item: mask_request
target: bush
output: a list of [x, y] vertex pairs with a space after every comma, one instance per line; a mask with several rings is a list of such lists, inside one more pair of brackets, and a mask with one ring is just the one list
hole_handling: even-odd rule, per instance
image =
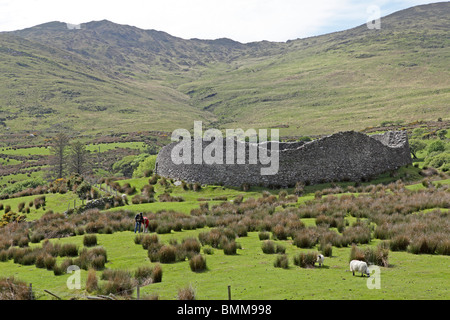
[[145, 235], [143, 236], [141, 241], [142, 247], [147, 251], [150, 246], [150, 245], [159, 243], [159, 239], [157, 235], [155, 234], [151, 234], [153, 235]]
[[63, 244], [60, 249], [59, 254], [59, 256], [63, 257], [65, 256], [69, 257], [73, 257], [78, 256], [78, 249], [76, 245], [74, 244]]
[[289, 263], [288, 256], [284, 254], [281, 254], [277, 256], [275, 261], [274, 263], [274, 267], [282, 268], [284, 269], [288, 269], [289, 267]]
[[429, 144], [427, 149], [428, 153], [429, 154], [435, 152], [441, 152], [445, 151], [445, 145], [443, 141], [439, 140], [438, 140]]
[[437, 245], [432, 239], [426, 236], [422, 236], [418, 238], [411, 241], [407, 248], [407, 251], [414, 254], [432, 254], [435, 252]]
[[387, 267], [388, 265], [388, 259], [389, 251], [388, 246], [390, 244], [381, 242], [376, 248], [367, 247], [363, 250], [359, 248], [355, 245], [353, 245], [350, 254], [349, 261], [353, 260], [357, 260], [364, 261], [368, 264], [372, 264], [380, 266]]
[[325, 257], [332, 257], [332, 245], [329, 243], [325, 243], [327, 244], [321, 244], [320, 249], [320, 250]]
[[161, 247], [158, 253], [160, 263], [171, 263], [176, 262], [176, 248], [172, 246], [169, 246], [165, 245]]
[[294, 264], [300, 267], [305, 268], [313, 268], [317, 260], [317, 253], [315, 252], [308, 252], [306, 253], [302, 252], [295, 256], [294, 257]]
[[410, 240], [408, 236], [406, 235], [397, 235], [392, 238], [389, 243], [390, 245], [390, 250], [395, 251], [405, 251], [407, 248], [410, 242]]
[[107, 295], [111, 294], [125, 296], [129, 296], [133, 293], [135, 285], [131, 276], [127, 271], [119, 270], [113, 270], [112, 272], [108, 272], [111, 270], [105, 270], [102, 275], [102, 279], [108, 280], [102, 287], [101, 290], [103, 294]]
[[270, 238], [270, 233], [265, 231], [262, 231], [258, 233], [259, 240], [269, 240]]
[[162, 269], [160, 265], [158, 264], [156, 264], [153, 268], [151, 277], [153, 281], [153, 283], [161, 282], [162, 280]]
[[183, 239], [181, 246], [183, 250], [184, 250], [189, 253], [193, 253], [196, 254], [200, 253], [201, 248], [201, 244], [197, 239], [193, 238], [185, 238], [187, 239]]
[[49, 270], [53, 270], [56, 264], [56, 259], [52, 256], [49, 255], [45, 257], [43, 262], [46, 269]]
[[29, 289], [28, 285], [24, 282], [16, 279], [12, 276], [7, 278], [3, 277], [0, 278], [0, 300], [28, 300], [31, 298]]
[[313, 229], [309, 228], [301, 231], [297, 232], [294, 236], [293, 244], [300, 248], [311, 248], [316, 244], [317, 240], [317, 235]]
[[89, 269], [88, 272], [86, 283], [86, 291], [90, 293], [91, 293], [98, 290], [99, 288], [98, 284], [98, 280], [95, 269]]
[[141, 286], [143, 284], [150, 279], [152, 279], [152, 274], [153, 270], [154, 269], [149, 266], [141, 266], [135, 271], [134, 276], [134, 277]]
[[96, 248], [89, 249], [83, 248], [80, 253], [79, 257], [73, 263], [78, 266], [82, 269], [87, 270], [90, 268], [92, 268], [96, 270], [100, 270], [104, 269], [105, 264], [107, 261], [107, 254], [105, 249], [101, 247], [94, 247]]
[[232, 241], [225, 241], [222, 245], [223, 250], [225, 255], [234, 255], [237, 253], [238, 245], [234, 240], [230, 240]]
[[262, 244], [261, 246], [263, 253], [268, 254], [274, 254], [276, 251], [276, 247], [274, 242], [270, 240], [265, 240]]
[[192, 271], [197, 272], [205, 271], [207, 268], [206, 264], [206, 260], [202, 255], [198, 254], [194, 256], [189, 260], [189, 264]]
[[84, 246], [89, 247], [96, 246], [97, 244], [97, 236], [94, 234], [88, 234], [83, 237], [83, 242]]
[[191, 285], [188, 286], [184, 288], [180, 288], [178, 291], [178, 295], [177, 296], [178, 300], [195, 300], [195, 291]]
[[274, 239], [283, 240], [287, 240], [288, 234], [284, 226], [280, 225], [276, 225], [272, 230], [273, 235]]

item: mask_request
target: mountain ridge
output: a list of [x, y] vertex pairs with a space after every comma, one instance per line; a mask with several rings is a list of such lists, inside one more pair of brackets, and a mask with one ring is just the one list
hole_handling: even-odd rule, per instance
[[[195, 119], [205, 121], [205, 125], [221, 128], [228, 126], [255, 127], [282, 127], [282, 133], [313, 134], [348, 129], [358, 130], [388, 120], [412, 121], [420, 119], [433, 120], [446, 114], [449, 98], [449, 26], [450, 2], [412, 7], [381, 18], [381, 30], [370, 30], [365, 25], [324, 35], [281, 42], [259, 41], [244, 44], [227, 38], [208, 40], [178, 38], [162, 31], [146, 30], [105, 20], [88, 22], [80, 25], [81, 29], [69, 30], [65, 22], [50, 22], [22, 30], [0, 33], [1, 82], [0, 117], [5, 125], [0, 130], [62, 130], [91, 131], [144, 129], [148, 128], [172, 130], [182, 125], [191, 128]], [[23, 112], [40, 108], [56, 112], [45, 113], [37, 120]], [[143, 121], [143, 115], [149, 115], [149, 121]]]

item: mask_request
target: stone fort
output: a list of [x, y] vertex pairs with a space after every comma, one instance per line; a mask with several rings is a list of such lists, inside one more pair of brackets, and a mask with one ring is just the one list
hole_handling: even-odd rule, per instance
[[[179, 142], [174, 142], [162, 148], [157, 157], [155, 169], [156, 173], [162, 176], [191, 183], [212, 184], [239, 187], [246, 183], [253, 186], [293, 187], [298, 181], [307, 184], [314, 184], [326, 182], [349, 181], [363, 181], [368, 180], [382, 173], [391, 171], [412, 163], [406, 131], [391, 131], [381, 134], [369, 135], [352, 131], [337, 133], [308, 142], [269, 142], [258, 144], [257, 148], [264, 148], [267, 153], [278, 152], [279, 169], [275, 175], [261, 175], [261, 168], [269, 166], [258, 161], [255, 165], [248, 162], [239, 165], [236, 161], [232, 164], [209, 164], [205, 163], [197, 164], [193, 161], [189, 164], [175, 164], [172, 160], [171, 154], [173, 149]], [[245, 144], [246, 156], [248, 161], [250, 143], [233, 140], [235, 146], [233, 150], [237, 150], [237, 144]], [[278, 143], [278, 151], [272, 151], [270, 143]], [[211, 143], [203, 141], [201, 143], [203, 149]], [[193, 139], [190, 144], [194, 144]], [[223, 146], [227, 145], [224, 141]]]

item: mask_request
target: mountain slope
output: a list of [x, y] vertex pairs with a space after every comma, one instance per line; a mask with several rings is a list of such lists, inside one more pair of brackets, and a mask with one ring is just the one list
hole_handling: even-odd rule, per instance
[[82, 24], [80, 30], [68, 30], [66, 23], [54, 22], [18, 31], [0, 34], [0, 120], [12, 130], [72, 129], [91, 132], [151, 130], [155, 129], [171, 131], [176, 128], [191, 128], [194, 120], [203, 120], [207, 126], [223, 128], [256, 128], [281, 127], [281, 133], [292, 135], [330, 133], [340, 130], [359, 129], [389, 121], [435, 120], [439, 117], [448, 118], [450, 95], [449, 71], [450, 49], [450, 2], [413, 7], [382, 18], [380, 30], [370, 30], [364, 25], [345, 31], [283, 43], [259, 42], [244, 44], [228, 39], [209, 40], [181, 39], [162, 32], [115, 24], [105, 20]]

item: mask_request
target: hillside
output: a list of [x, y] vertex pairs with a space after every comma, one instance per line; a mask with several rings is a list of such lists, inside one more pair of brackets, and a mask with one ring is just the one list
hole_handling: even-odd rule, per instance
[[407, 123], [418, 120], [434, 120], [447, 117], [450, 98], [449, 80], [450, 36], [450, 2], [413, 7], [382, 18], [381, 30], [370, 30], [364, 25], [348, 30], [311, 38], [294, 40], [283, 43], [259, 42], [244, 44], [228, 39], [207, 40], [177, 38], [161, 31], [145, 30], [104, 20], [82, 24], [80, 29], [69, 30], [64, 22], [53, 22], [14, 32], [0, 33], [0, 133], [23, 131], [53, 131], [62, 130], [87, 133], [126, 132], [141, 130], [160, 130], [171, 131], [176, 128], [191, 128], [194, 120], [203, 120], [205, 125], [223, 128], [280, 127], [282, 135], [320, 134], [352, 129], [359, 130], [388, 121]]

